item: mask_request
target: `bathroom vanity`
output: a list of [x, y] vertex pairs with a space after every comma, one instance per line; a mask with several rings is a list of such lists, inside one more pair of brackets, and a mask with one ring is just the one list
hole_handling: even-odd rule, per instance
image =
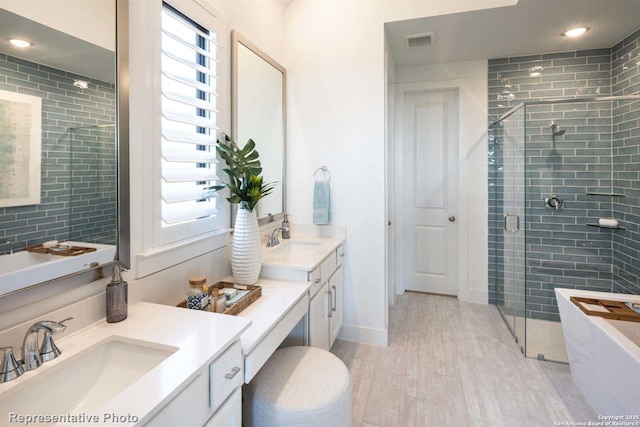
[[[293, 330], [302, 327], [305, 343], [329, 350], [342, 326], [343, 237], [298, 236], [264, 252], [263, 276], [258, 283], [262, 288], [262, 296], [236, 317], [142, 302], [130, 306], [127, 320], [109, 325], [103, 320], [77, 332], [56, 339], [62, 355], [12, 381], [0, 385], [0, 418], [41, 415], [49, 416], [84, 415], [93, 417], [89, 421], [109, 424], [145, 426], [240, 426], [242, 410], [242, 385], [250, 381]], [[31, 396], [48, 396], [36, 400]]]
[[273, 279], [310, 282], [308, 293], [309, 298], [307, 334], [309, 345], [327, 350], [331, 348], [340, 331], [343, 321], [343, 280], [344, 236], [323, 237], [299, 235], [273, 248], [264, 248], [263, 253], [263, 265], [261, 277]]
[[[128, 319], [120, 323], [108, 324], [104, 320], [67, 337], [60, 338], [57, 344], [63, 353], [58, 357], [8, 383], [0, 384], [0, 420], [10, 420], [13, 415], [17, 424], [20, 416], [85, 416], [84, 423], [151, 426], [155, 427], [184, 425], [203, 426], [241, 425], [241, 387], [244, 377], [240, 336], [250, 325], [251, 321], [238, 317], [221, 315], [141, 302], [130, 307]], [[60, 420], [51, 419], [40, 425], [54, 424]], [[63, 419], [73, 425], [82, 419]]]

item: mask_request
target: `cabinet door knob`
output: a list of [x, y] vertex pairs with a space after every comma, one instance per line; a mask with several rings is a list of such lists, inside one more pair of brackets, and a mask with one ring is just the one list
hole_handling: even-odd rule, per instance
[[455, 222], [456, 219], [455, 216], [449, 216], [448, 219], [450, 222]]

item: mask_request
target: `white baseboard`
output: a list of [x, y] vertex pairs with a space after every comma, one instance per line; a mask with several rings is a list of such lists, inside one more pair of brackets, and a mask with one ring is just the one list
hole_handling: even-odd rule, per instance
[[462, 296], [462, 294], [457, 297], [461, 301], [472, 303], [483, 304], [485, 305], [488, 304], [488, 291], [482, 290], [467, 290]]
[[383, 347], [388, 347], [388, 338], [387, 329], [377, 329], [344, 324], [338, 336], [338, 339]]

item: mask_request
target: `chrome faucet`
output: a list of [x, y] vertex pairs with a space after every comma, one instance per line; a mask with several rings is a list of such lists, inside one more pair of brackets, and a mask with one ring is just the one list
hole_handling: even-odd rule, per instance
[[275, 228], [272, 232], [270, 236], [268, 234], [267, 238], [267, 242], [266, 247], [272, 247], [276, 246], [281, 243], [280, 242], [277, 234], [279, 230], [289, 231], [289, 227], [286, 227], [280, 226]]
[[[59, 356], [61, 352], [57, 347], [53, 341], [52, 336], [62, 332], [66, 329], [65, 322], [74, 319], [70, 317], [59, 322], [49, 321], [42, 321], [36, 323], [29, 328], [26, 333], [23, 341], [21, 361], [17, 361], [14, 355], [12, 347], [6, 347], [0, 348], [0, 383], [5, 383], [21, 376], [24, 372], [38, 368], [44, 362], [49, 361]], [[45, 331], [42, 345], [38, 348], [38, 332], [41, 330]]]
[[[59, 322], [51, 321], [44, 321], [38, 322], [30, 327], [24, 337], [22, 349], [22, 368], [26, 371], [32, 370], [38, 368], [42, 363], [58, 357], [61, 353], [53, 341], [52, 336], [63, 332], [66, 328], [65, 322], [74, 318], [68, 318]], [[45, 331], [42, 345], [38, 348], [38, 332], [41, 330]]]
[[[7, 245], [13, 243], [11, 240], [5, 239], [0, 242], [0, 245]], [[14, 252], [13, 247], [10, 247], [9, 251], [8, 252], [9, 254], [13, 254]]]

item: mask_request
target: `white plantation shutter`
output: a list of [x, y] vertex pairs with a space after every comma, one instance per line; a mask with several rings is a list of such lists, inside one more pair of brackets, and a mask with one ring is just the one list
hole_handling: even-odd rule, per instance
[[[163, 7], [161, 25], [161, 180], [161, 217], [162, 227], [167, 228], [204, 219], [214, 219], [214, 229], [220, 228], [219, 199], [216, 194], [204, 193], [203, 188], [219, 181], [215, 150], [218, 112], [217, 71], [220, 45], [217, 41], [215, 28], [206, 27], [187, 17], [165, 3]], [[200, 233], [212, 231], [210, 223]], [[197, 234], [191, 226], [191, 235]]]

